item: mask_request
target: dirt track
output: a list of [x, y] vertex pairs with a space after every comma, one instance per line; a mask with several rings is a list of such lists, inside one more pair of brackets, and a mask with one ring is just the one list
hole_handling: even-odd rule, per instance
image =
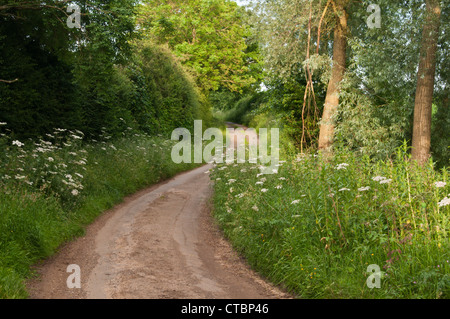
[[[210, 214], [209, 201], [212, 189], [208, 171], [212, 167], [208, 165], [179, 175], [172, 179], [140, 192], [128, 198], [121, 204], [101, 216], [88, 228], [85, 236], [64, 246], [57, 255], [49, 259], [37, 268], [40, 276], [27, 283], [31, 298], [48, 299], [81, 299], [139, 299], [143, 298], [160, 299], [252, 299], [289, 298], [289, 296], [258, 277], [232, 249], [215, 224]], [[81, 270], [81, 288], [68, 289], [66, 282], [68, 277], [67, 266], [71, 264], [79, 265]]]

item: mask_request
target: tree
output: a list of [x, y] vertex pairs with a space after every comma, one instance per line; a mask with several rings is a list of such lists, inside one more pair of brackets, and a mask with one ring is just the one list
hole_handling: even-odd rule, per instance
[[224, 87], [232, 91], [239, 91], [244, 87], [248, 86], [256, 81], [250, 70], [250, 64], [257, 63], [256, 59], [246, 52], [247, 48], [246, 38], [251, 35], [250, 30], [245, 24], [245, 11], [232, 1], [214, 0], [155, 0], [153, 1], [145, 1], [139, 13], [138, 20], [139, 29], [144, 37], [154, 40], [158, 44], [168, 44], [169, 47], [193, 73], [204, 93]]
[[339, 104], [339, 87], [344, 75], [346, 69], [348, 25], [348, 21], [347, 6], [349, 1], [345, 0], [341, 1], [331, 1], [336, 18], [336, 24], [334, 28], [333, 59], [332, 73], [331, 76], [327, 91], [322, 118], [319, 139], [319, 149], [325, 150], [331, 147], [334, 139], [335, 125], [333, 117], [336, 115]]
[[431, 144], [431, 128], [432, 108], [434, 87], [436, 64], [436, 58], [437, 46], [439, 35], [440, 20], [441, 10], [439, 0], [426, 0], [426, 16], [424, 24], [421, 43], [420, 56], [417, 80], [417, 86], [415, 98], [413, 131], [412, 146], [412, 159], [417, 161], [420, 165], [429, 161]]
[[125, 63], [130, 54], [129, 42], [134, 32], [133, 12], [135, 1], [130, 0], [90, 1], [72, 1], [81, 7], [81, 28], [70, 29], [66, 22], [68, 14], [66, 11], [69, 1], [24, 1], [0, 0], [0, 73], [3, 80], [0, 84], [0, 116], [15, 133], [30, 137], [47, 132], [54, 127], [75, 128], [98, 133], [102, 126], [108, 126], [108, 119], [114, 118], [118, 120], [122, 115], [116, 112], [118, 108], [123, 111], [122, 105], [117, 106], [118, 94], [110, 83], [117, 83], [116, 64]]
[[[259, 29], [265, 49], [267, 65], [271, 72], [286, 80], [297, 77], [297, 73], [303, 73], [307, 81], [307, 88], [304, 95], [302, 110], [303, 116], [305, 112], [317, 113], [318, 109], [314, 88], [318, 80], [323, 80], [327, 82], [327, 92], [322, 115], [319, 138], [319, 149], [326, 149], [331, 146], [334, 135], [334, 119], [339, 103], [339, 87], [346, 69], [347, 51], [347, 38], [349, 34], [348, 23], [348, 0], [289, 0], [279, 1], [261, 0], [255, 8], [259, 14]], [[332, 43], [333, 53], [329, 52], [328, 43]], [[316, 76], [319, 71], [325, 76], [321, 79]], [[331, 65], [331, 76], [327, 76], [330, 63]], [[309, 107], [311, 100], [314, 107]], [[332, 54], [332, 61], [329, 60]], [[326, 44], [321, 46], [321, 42]], [[305, 99], [309, 99], [307, 104]]]

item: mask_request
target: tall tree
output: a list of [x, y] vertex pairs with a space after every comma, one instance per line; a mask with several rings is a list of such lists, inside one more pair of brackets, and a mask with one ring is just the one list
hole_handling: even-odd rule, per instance
[[439, 0], [426, 0], [426, 16], [423, 29], [421, 44], [416, 93], [415, 98], [414, 117], [412, 146], [412, 158], [420, 164], [426, 163], [430, 157], [431, 137], [431, 129], [432, 107], [436, 65], [436, 58], [437, 46], [439, 34], [441, 10]]
[[[271, 72], [285, 80], [297, 77], [298, 73], [303, 73], [307, 81], [307, 85], [304, 95], [302, 110], [303, 134], [301, 146], [304, 144], [305, 126], [305, 112], [318, 113], [322, 106], [316, 104], [314, 85], [320, 80], [327, 83], [327, 89], [326, 100], [323, 106], [322, 121], [320, 125], [319, 144], [319, 149], [325, 149], [331, 146], [334, 134], [334, 119], [339, 103], [339, 87], [345, 73], [347, 56], [347, 45], [349, 32], [348, 23], [348, 12], [349, 0], [286, 0], [280, 1], [260, 0], [255, 7], [261, 17], [259, 26], [266, 55], [267, 65]], [[329, 49], [328, 43], [332, 44], [332, 53]], [[315, 105], [309, 109], [310, 104]], [[331, 72], [328, 71], [331, 65]]]
[[232, 91], [238, 91], [243, 87], [250, 85], [255, 82], [249, 63], [257, 63], [253, 56], [248, 54], [246, 39], [251, 35], [249, 27], [245, 23], [245, 11], [234, 2], [229, 0], [156, 0], [152, 1], [145, 1], [139, 13], [138, 24], [141, 32], [145, 38], [149, 38], [159, 44], [167, 44], [172, 51], [181, 59], [182, 63], [190, 69], [196, 78], [198, 84], [205, 93], [211, 90], [216, 90], [220, 87], [224, 87]]
[[348, 28], [348, 15], [347, 10], [348, 0], [335, 1], [331, 1], [336, 18], [336, 24], [334, 29], [333, 60], [332, 72], [327, 91], [321, 125], [319, 139], [319, 149], [325, 150], [332, 146], [334, 136], [335, 126], [333, 117], [336, 115], [339, 102], [339, 87], [344, 75], [346, 68], [346, 59]]

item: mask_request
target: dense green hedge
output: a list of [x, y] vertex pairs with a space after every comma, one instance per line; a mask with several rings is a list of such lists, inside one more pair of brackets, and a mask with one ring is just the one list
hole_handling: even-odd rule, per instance
[[134, 50], [129, 61], [123, 65], [113, 65], [111, 68], [85, 64], [82, 60], [75, 66], [60, 60], [57, 56], [33, 46], [26, 51], [18, 53], [18, 58], [12, 59], [12, 52], [6, 52], [11, 47], [0, 47], [0, 54], [7, 57], [0, 61], [0, 72], [14, 68], [25, 60], [29, 62], [19, 70], [20, 81], [10, 84], [0, 83], [0, 121], [5, 122], [18, 138], [33, 138], [47, 133], [56, 127], [67, 129], [78, 129], [85, 132], [87, 136], [99, 136], [104, 130], [113, 135], [119, 135], [125, 128], [123, 124], [151, 134], [168, 134], [177, 127], [192, 127], [194, 119], [203, 119], [207, 126], [211, 121], [211, 114], [209, 105], [196, 86], [194, 81], [184, 68], [168, 50], [148, 42], [140, 42], [133, 46]]

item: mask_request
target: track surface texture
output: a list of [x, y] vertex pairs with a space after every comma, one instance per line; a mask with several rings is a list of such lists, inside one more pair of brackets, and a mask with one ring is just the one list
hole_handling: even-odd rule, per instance
[[[167, 181], [160, 183], [127, 198], [119, 205], [103, 214], [87, 228], [85, 235], [63, 246], [57, 254], [36, 266], [38, 276], [27, 283], [28, 290], [32, 299], [273, 299], [282, 299], [291, 298], [288, 294], [268, 283], [249, 268], [244, 259], [238, 255], [224, 237], [211, 215], [210, 199], [212, 194], [212, 185], [208, 174], [213, 165], [209, 164], [188, 172], [183, 173]], [[67, 280], [71, 273], [67, 271], [67, 267], [73, 264], [80, 266], [81, 288], [67, 288]]]

